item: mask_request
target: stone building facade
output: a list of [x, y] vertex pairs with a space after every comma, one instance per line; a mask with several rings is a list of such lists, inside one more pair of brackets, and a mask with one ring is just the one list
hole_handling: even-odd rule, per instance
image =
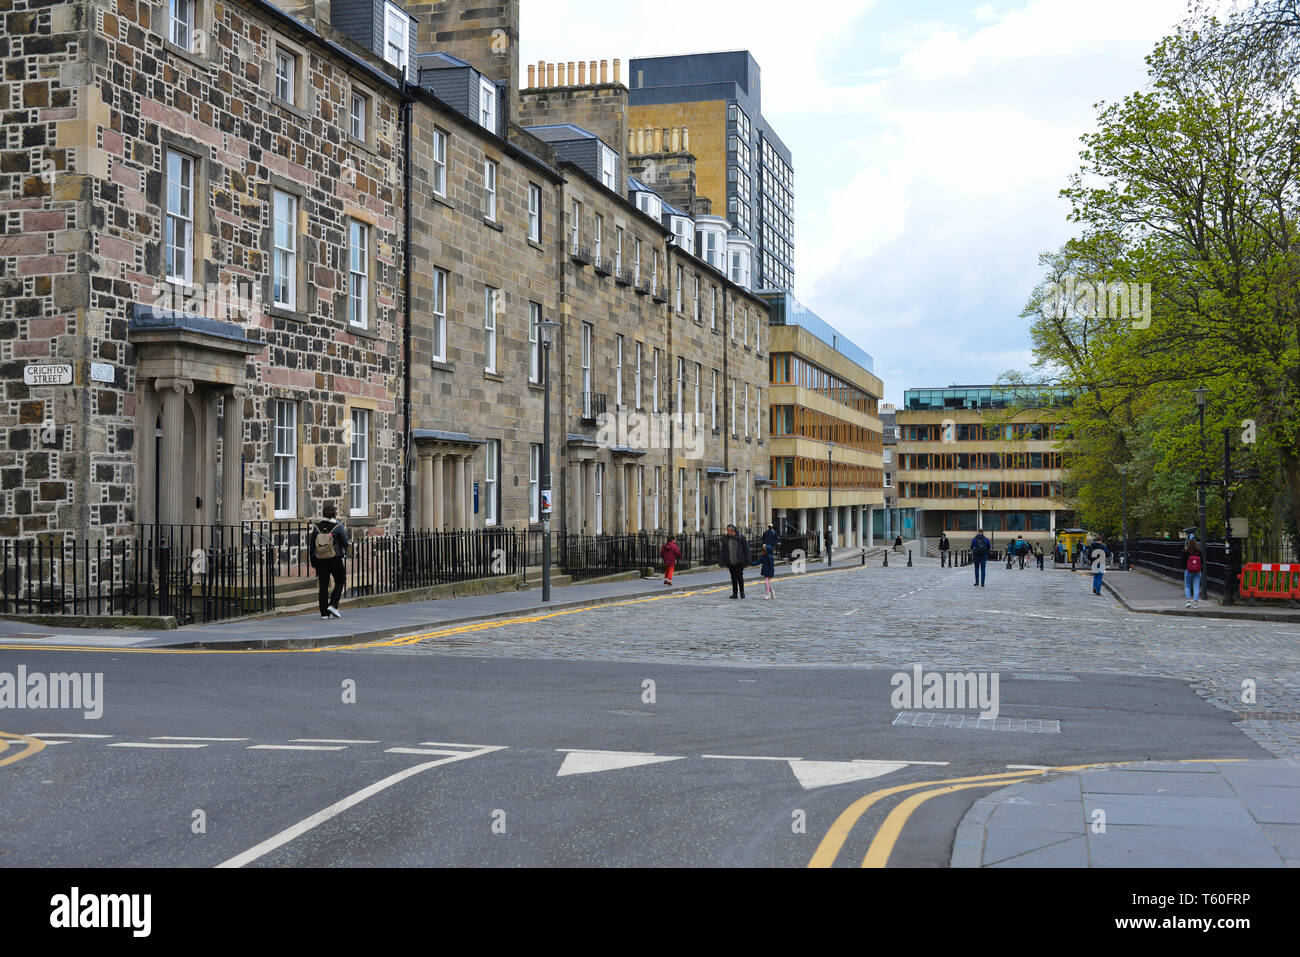
[[[0, 304], [0, 537], [128, 537], [150, 523], [208, 526], [312, 518], [327, 501], [362, 535], [422, 528], [523, 527], [539, 520], [543, 328], [553, 321], [552, 457], [558, 528], [587, 533], [750, 524], [766, 516], [766, 304], [718, 268], [674, 244], [671, 230], [628, 198], [626, 91], [616, 70], [579, 90], [519, 91], [517, 1], [475, 6], [466, 1], [408, 5], [410, 45], [384, 53], [381, 37], [360, 43], [321, 0], [276, 5], [250, 0], [176, 7], [129, 0], [89, 0], [51, 7], [14, 0], [4, 87], [13, 109], [0, 162], [3, 300]], [[28, 384], [27, 366], [72, 365], [71, 385]], [[568, 125], [607, 152], [544, 134], [540, 128]], [[643, 433], [620, 431], [619, 414], [644, 413]]]
[[[345, 506], [354, 524], [390, 528], [400, 518], [401, 396], [399, 106], [392, 74], [297, 25], [269, 4], [239, 3], [189, 5], [188, 22], [177, 24], [164, 3], [85, 1], [30, 9], [31, 32], [11, 30], [6, 94], [28, 104], [13, 122], [4, 157], [4, 243], [3, 432], [4, 535], [77, 532], [123, 537], [138, 523], [210, 524], [313, 515], [326, 500]], [[73, 385], [24, 386], [23, 366], [72, 363]], [[361, 99], [357, 127], [348, 127], [354, 95]]]

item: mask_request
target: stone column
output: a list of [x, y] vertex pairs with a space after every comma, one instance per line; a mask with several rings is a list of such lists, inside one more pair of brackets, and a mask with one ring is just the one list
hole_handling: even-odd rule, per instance
[[867, 506], [865, 510], [864, 524], [865, 522], [866, 543], [867, 547], [874, 547], [874, 506]]
[[465, 457], [461, 455], [449, 455], [452, 463], [454, 495], [454, 507], [452, 511], [452, 520], [457, 528], [466, 528], [465, 518], [467, 489], [465, 484], [466, 470], [462, 461]]
[[247, 388], [233, 387], [224, 393], [222, 425], [223, 429], [222, 498], [221, 521], [226, 526], [242, 525], [242, 472], [244, 402], [248, 394]]
[[797, 510], [798, 512], [798, 526], [801, 534], [806, 534], [808, 530], [808, 510], [805, 508], [801, 508]]
[[420, 528], [430, 531], [436, 527], [433, 522], [434, 506], [434, 470], [433, 466], [434, 458], [431, 454], [426, 453], [419, 455], [420, 498], [419, 503]]
[[136, 514], [141, 525], [151, 525], [157, 520], [154, 497], [156, 468], [156, 423], [158, 412], [158, 396], [150, 380], [143, 379], [138, 382], [138, 436], [136, 441], [140, 466], [137, 488]]
[[595, 476], [596, 469], [594, 460], [582, 462], [583, 482], [583, 522], [585, 526], [585, 534], [594, 535], [596, 527], [596, 515]]
[[634, 533], [641, 531], [641, 517], [638, 509], [636, 492], [637, 483], [636, 464], [627, 464], [624, 469], [627, 494], [629, 523], [628, 528], [629, 532]]
[[441, 453], [433, 453], [431, 457], [431, 494], [429, 516], [429, 527], [434, 530], [440, 531], [444, 529], [446, 512], [445, 503], [445, 455]]
[[161, 471], [161, 524], [178, 525], [185, 524], [183, 507], [184, 431], [184, 414], [185, 396], [192, 393], [194, 388], [193, 381], [186, 379], [157, 379], [156, 387], [161, 396], [163, 427], [162, 459], [157, 466]]
[[209, 386], [204, 393], [202, 404], [202, 434], [198, 437], [197, 446], [202, 490], [203, 506], [200, 514], [202, 525], [216, 525], [218, 518], [217, 482], [218, 475], [217, 460], [217, 429], [219, 392]]

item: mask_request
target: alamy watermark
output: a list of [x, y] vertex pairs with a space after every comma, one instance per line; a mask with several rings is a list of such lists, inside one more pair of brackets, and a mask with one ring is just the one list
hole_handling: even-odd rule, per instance
[[1046, 319], [1058, 319], [1071, 315], [1083, 318], [1131, 319], [1134, 330], [1150, 328], [1152, 311], [1152, 283], [1136, 283], [1117, 280], [1081, 281], [1073, 274], [1067, 274], [1063, 283], [1054, 281], [1047, 284], [1041, 312]]
[[155, 311], [180, 313], [221, 321], [253, 321], [262, 310], [261, 284], [254, 280], [232, 281], [206, 284], [165, 282], [155, 287], [151, 305]]
[[896, 672], [891, 678], [891, 707], [902, 710], [954, 710], [979, 709], [981, 718], [997, 718], [999, 713], [999, 674], [995, 672], [926, 672], [921, 664], [914, 664], [910, 672], [904, 671]]
[[631, 449], [637, 451], [674, 450], [678, 456], [689, 459], [702, 459], [704, 455], [704, 439], [703, 414], [647, 413], [622, 410], [616, 413], [601, 413], [596, 417], [597, 425], [596, 442], [603, 449]]
[[82, 710], [86, 720], [96, 720], [102, 717], [104, 705], [103, 688], [104, 673], [56, 673], [28, 672], [26, 665], [19, 665], [15, 673], [0, 672], [0, 710]]

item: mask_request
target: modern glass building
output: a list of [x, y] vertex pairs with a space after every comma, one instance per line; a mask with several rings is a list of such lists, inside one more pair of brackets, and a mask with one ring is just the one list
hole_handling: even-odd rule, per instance
[[686, 128], [690, 130], [691, 151], [697, 158], [697, 193], [710, 199], [713, 213], [727, 218], [733, 230], [753, 242], [756, 250], [753, 288], [790, 290], [794, 287], [793, 173], [792, 154], [761, 114], [761, 70], [747, 50], [730, 52], [632, 59], [629, 72], [629, 127]]

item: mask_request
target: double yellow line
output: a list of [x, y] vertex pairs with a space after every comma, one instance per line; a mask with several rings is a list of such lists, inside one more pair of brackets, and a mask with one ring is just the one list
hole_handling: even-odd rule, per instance
[[0, 756], [11, 747], [11, 742], [21, 742], [25, 744], [24, 750], [6, 757], [0, 757], [0, 766], [11, 764], [33, 755], [44, 749], [46, 745], [38, 739], [29, 736], [4, 732], [0, 731]]
[[[882, 800], [898, 794], [916, 790], [891, 810], [873, 837], [860, 867], [867, 868], [882, 868], [886, 866], [905, 825], [918, 807], [932, 798], [968, 789], [1003, 787], [1051, 773], [1075, 772], [1131, 762], [1118, 761], [1028, 770], [912, 783], [875, 791], [857, 800], [842, 812], [825, 835], [807, 866], [811, 868], [827, 868], [832, 867], [850, 833], [864, 813]], [[1233, 763], [1246, 759], [1188, 759], [1176, 763]]]

